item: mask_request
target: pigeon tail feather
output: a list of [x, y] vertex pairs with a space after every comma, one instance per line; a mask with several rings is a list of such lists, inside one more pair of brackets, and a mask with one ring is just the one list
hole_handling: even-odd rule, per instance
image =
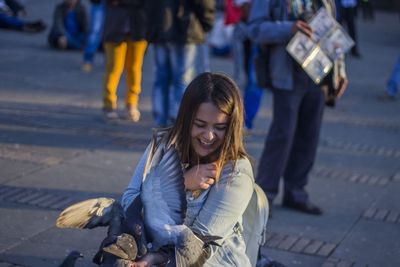
[[88, 228], [90, 229], [99, 226], [107, 226], [112, 217], [112, 210], [115, 200], [111, 198], [96, 198], [79, 202], [68, 207], [61, 212], [56, 222], [56, 226], [60, 228]]

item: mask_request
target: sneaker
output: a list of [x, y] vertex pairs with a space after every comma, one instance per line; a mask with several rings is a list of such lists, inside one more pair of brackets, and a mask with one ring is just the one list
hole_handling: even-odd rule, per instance
[[137, 107], [127, 107], [125, 113], [125, 119], [135, 122], [138, 122], [140, 119], [141, 114]]
[[106, 120], [115, 120], [119, 118], [118, 113], [117, 114], [116, 110], [103, 110], [103, 118]]
[[39, 20], [38, 21], [30, 22], [26, 23], [23, 28], [23, 31], [28, 32], [37, 33], [41, 32], [45, 30], [47, 26], [46, 25], [43, 21]]
[[92, 64], [87, 62], [85, 62], [81, 67], [82, 72], [88, 73], [92, 71]]

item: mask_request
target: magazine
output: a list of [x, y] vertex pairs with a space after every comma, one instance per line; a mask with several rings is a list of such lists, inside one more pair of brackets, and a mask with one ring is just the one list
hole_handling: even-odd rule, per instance
[[335, 19], [327, 12], [325, 8], [321, 8], [309, 22], [309, 24], [313, 32], [311, 38], [301, 32], [297, 32], [288, 44], [286, 48], [290, 55], [297, 61], [316, 84], [319, 84], [329, 72], [333, 66], [333, 61], [348, 51], [354, 44], [354, 42]]

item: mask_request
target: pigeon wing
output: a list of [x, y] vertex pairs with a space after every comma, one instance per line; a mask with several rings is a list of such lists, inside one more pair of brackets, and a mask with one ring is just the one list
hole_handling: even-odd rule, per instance
[[188, 228], [182, 231], [175, 249], [175, 253], [176, 267], [188, 267], [186, 266], [195, 267], [201, 267], [205, 263], [208, 258], [210, 254], [208, 249], [204, 248], [204, 242], [199, 238]]
[[[186, 211], [186, 202], [184, 186], [183, 175], [179, 157], [177, 151], [173, 148], [169, 148], [163, 155], [159, 163], [151, 168], [143, 183], [141, 195], [145, 211], [145, 213], [150, 213], [152, 218], [159, 218], [162, 220], [161, 224], [182, 224]], [[147, 221], [146, 223], [151, 223], [158, 220]]]
[[56, 226], [60, 228], [86, 228], [90, 229], [99, 226], [107, 226], [113, 215], [112, 210], [115, 203], [116, 203], [114, 199], [110, 198], [96, 198], [94, 199], [89, 199], [72, 205], [63, 210], [58, 217], [56, 222]]

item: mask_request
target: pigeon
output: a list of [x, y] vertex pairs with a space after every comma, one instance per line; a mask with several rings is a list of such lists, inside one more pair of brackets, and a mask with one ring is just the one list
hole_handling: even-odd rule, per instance
[[141, 196], [144, 213], [144, 223], [147, 232], [152, 240], [152, 247], [156, 251], [161, 248], [170, 245], [174, 245], [175, 249], [175, 259], [177, 267], [202, 266], [208, 258], [210, 254], [209, 245], [218, 245], [215, 241], [221, 238], [216, 236], [203, 236], [194, 232], [187, 226], [183, 224], [185, 219], [187, 206], [183, 175], [181, 163], [177, 151], [173, 146], [167, 147], [164, 145], [156, 150], [155, 156], [161, 159], [158, 164], [151, 167], [142, 184]]
[[83, 258], [83, 254], [78, 251], [74, 251], [76, 250], [72, 251], [71, 251], [59, 266], [60, 267], [74, 267], [76, 262], [78, 258]]
[[[98, 251], [93, 258], [93, 262], [97, 264], [110, 263], [116, 258], [111, 257], [103, 252], [106, 252], [118, 257], [122, 255], [128, 255], [124, 257], [130, 260], [134, 260], [141, 257], [147, 253], [146, 240], [144, 236], [144, 228], [140, 213], [142, 209], [140, 197], [136, 198], [128, 208], [126, 217], [123, 211], [122, 207], [119, 202], [111, 198], [103, 198], [89, 199], [72, 205], [63, 210], [58, 217], [55, 225], [60, 228], [69, 228], [90, 229], [102, 226], [108, 226], [107, 236], [102, 242]], [[131, 232], [133, 236], [126, 234]], [[127, 243], [121, 246], [121, 242]]]

